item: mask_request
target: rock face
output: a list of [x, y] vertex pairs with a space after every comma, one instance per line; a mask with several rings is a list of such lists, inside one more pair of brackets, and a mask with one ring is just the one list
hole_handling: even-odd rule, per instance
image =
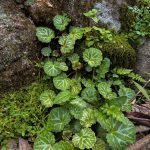
[[0, 91], [4, 91], [14, 87], [19, 87], [25, 83], [27, 83], [32, 79], [33, 79], [34, 70], [34, 66], [33, 64], [36, 57], [37, 50], [37, 46], [35, 34], [35, 27], [33, 23], [28, 19], [24, 16], [13, 1], [11, 0], [1, 0], [0, 3]]
[[122, 6], [122, 5], [131, 3], [130, 2], [130, 0], [35, 0], [33, 4], [29, 7], [29, 11], [31, 15], [31, 16], [36, 23], [42, 23], [40, 22], [50, 23], [52, 19], [56, 14], [67, 13], [70, 17], [71, 18], [74, 25], [81, 26], [86, 26], [95, 25], [95, 23], [91, 20], [83, 15], [83, 13], [88, 11], [94, 8], [98, 10], [97, 16], [99, 20], [99, 25], [105, 24], [103, 25], [108, 25], [108, 27], [116, 29], [117, 31], [121, 28], [121, 24], [119, 19], [120, 17], [119, 11]]
[[40, 23], [43, 24], [49, 24], [52, 20], [52, 19], [55, 15], [59, 14], [59, 10], [60, 6], [58, 2], [56, 1], [58, 0], [35, 0], [31, 6], [30, 6], [28, 10], [29, 10], [29, 13], [34, 22], [38, 24]]
[[150, 38], [149, 38], [145, 41], [144, 45], [143, 45], [137, 49], [137, 60], [136, 65], [135, 67], [137, 72], [146, 77], [145, 74], [147, 72], [149, 72], [150, 74]]

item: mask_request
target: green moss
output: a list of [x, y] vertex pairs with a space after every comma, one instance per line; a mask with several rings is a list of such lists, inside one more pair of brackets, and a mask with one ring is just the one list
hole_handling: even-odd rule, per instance
[[128, 5], [123, 5], [121, 9], [120, 10], [120, 14], [121, 28], [123, 32], [128, 32], [131, 27], [134, 23], [135, 15], [134, 14], [129, 12], [128, 7]]
[[28, 137], [29, 141], [33, 141], [37, 133], [43, 126], [46, 118], [47, 112], [48, 110], [43, 107], [40, 103], [39, 98], [40, 93], [45, 89], [47, 88], [46, 84], [40, 81], [37, 81], [26, 87], [18, 91], [16, 91], [10, 92], [2, 96], [0, 100], [0, 143], [4, 140], [11, 138], [24, 137]]
[[104, 55], [108, 56], [111, 60], [114, 66], [128, 67], [132, 67], [132, 65], [134, 65], [136, 59], [136, 55], [135, 51], [128, 42], [126, 38], [122, 35], [115, 35], [114, 37], [113, 35], [113, 40], [109, 42], [105, 43], [107, 42], [98, 42], [96, 43], [96, 47], [100, 49], [104, 54]]

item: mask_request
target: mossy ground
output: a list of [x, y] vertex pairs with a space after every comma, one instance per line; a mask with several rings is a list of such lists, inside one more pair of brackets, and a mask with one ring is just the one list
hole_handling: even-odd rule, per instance
[[1, 97], [0, 102], [0, 144], [4, 140], [11, 138], [15, 138], [20, 137], [28, 138], [29, 141], [33, 141], [37, 134], [43, 126], [46, 118], [47, 112], [48, 110], [42, 106], [39, 100], [39, 96], [42, 91], [47, 88], [47, 84], [46, 84], [42, 81], [38, 80], [30, 85], [17, 91], [13, 91], [6, 94]]

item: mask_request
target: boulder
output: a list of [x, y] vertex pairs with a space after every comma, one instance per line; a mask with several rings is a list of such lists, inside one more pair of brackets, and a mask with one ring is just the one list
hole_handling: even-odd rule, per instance
[[28, 8], [29, 13], [33, 21], [37, 24], [50, 24], [52, 20], [55, 15], [59, 14], [60, 9], [59, 11], [60, 6], [57, 0], [34, 0], [33, 2]]
[[93, 21], [83, 15], [83, 13], [88, 11], [94, 8], [98, 10], [97, 16], [99, 20], [99, 22], [97, 25], [101, 26], [102, 25], [106, 25], [110, 28], [113, 28], [118, 31], [121, 27], [120, 16], [120, 10], [124, 4], [130, 4], [131, 2], [131, 0], [34, 0], [33, 4], [29, 7], [29, 13], [33, 19], [36, 23], [50, 23], [52, 19], [56, 14], [60, 14], [65, 13], [70, 16], [71, 20], [72, 18], [73, 25], [80, 26], [89, 26], [96, 25]]
[[150, 38], [148, 38], [146, 39], [144, 44], [138, 48], [137, 49], [137, 63], [136, 61], [135, 69], [137, 72], [138, 73], [145, 77], [146, 78], [150, 78], [145, 75], [146, 71], [147, 73], [149, 72], [150, 74]]
[[17, 6], [14, 1], [10, 0], [1, 0], [0, 3], [0, 91], [7, 91], [12, 88], [18, 88], [23, 85], [33, 80], [33, 76], [35, 75], [34, 61], [35, 62], [38, 51], [38, 48], [35, 35], [35, 27], [32, 21], [31, 20], [26, 18], [25, 16]]

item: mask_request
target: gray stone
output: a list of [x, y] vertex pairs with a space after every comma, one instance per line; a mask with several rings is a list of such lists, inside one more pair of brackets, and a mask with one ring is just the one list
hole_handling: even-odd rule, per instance
[[[113, 28], [118, 31], [121, 27], [121, 24], [119, 19], [120, 17], [120, 8], [125, 4], [130, 4], [131, 1], [129, 0], [81, 0], [35, 0], [33, 4], [29, 7], [29, 11], [31, 15], [31, 16], [36, 23], [40, 23], [42, 22], [49, 23], [51, 22], [53, 17], [57, 14], [67, 13], [72, 20], [73, 25], [80, 26], [90, 26], [97, 25], [101, 26], [106, 25], [110, 28]], [[91, 20], [82, 14], [94, 8], [98, 10], [97, 16], [99, 20], [99, 23], [97, 24], [95, 23]]]
[[147, 78], [149, 78], [144, 74], [147, 72], [149, 72], [150, 74], [150, 38], [147, 38], [145, 41], [145, 43], [137, 49], [137, 61], [135, 67], [135, 68], [137, 72], [138, 73], [142, 75]]
[[35, 27], [32, 21], [26, 18], [24, 14], [21, 11], [16, 5], [14, 1], [10, 0], [1, 0], [0, 3], [0, 91], [9, 90], [7, 89], [19, 87], [33, 79], [33, 75], [35, 74], [34, 62], [36, 59], [37, 48], [37, 44], [35, 34]]

